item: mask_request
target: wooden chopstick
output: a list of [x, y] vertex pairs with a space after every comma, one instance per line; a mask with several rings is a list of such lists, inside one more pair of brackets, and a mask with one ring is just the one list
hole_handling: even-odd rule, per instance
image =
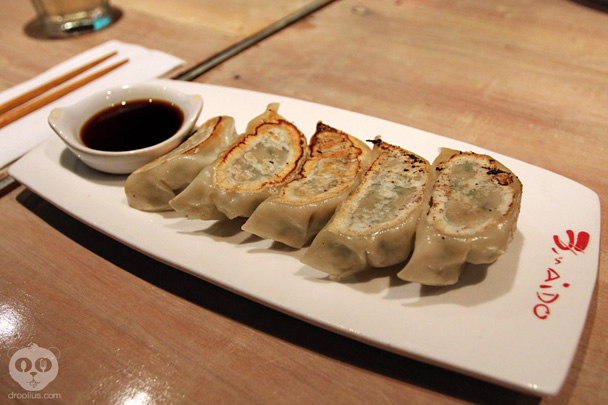
[[82, 78], [59, 89], [53, 92], [43, 96], [35, 100], [30, 103], [14, 109], [5, 114], [0, 117], [0, 128], [1, 128], [26, 115], [54, 101], [67, 94], [104, 75], [124, 64], [128, 62], [128, 58], [118, 62]]
[[117, 50], [112, 52], [64, 74], [45, 83], [35, 88], [0, 105], [0, 115], [26, 102], [67, 81], [85, 71], [88, 70], [104, 61], [117, 54]]

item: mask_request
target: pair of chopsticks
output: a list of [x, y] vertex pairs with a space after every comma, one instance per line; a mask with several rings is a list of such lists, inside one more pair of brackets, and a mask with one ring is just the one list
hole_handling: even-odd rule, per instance
[[[49, 93], [49, 91], [88, 70], [98, 65], [104, 61], [116, 55], [116, 51], [110, 53], [85, 64], [62, 75], [0, 105], [0, 128], [5, 126], [48, 104], [96, 79], [105, 75], [128, 62], [128, 59], [124, 59], [97, 71], [72, 82]], [[7, 169], [0, 170], [0, 197], [18, 185], [7, 173]]]
[[110, 53], [64, 74], [0, 105], [0, 128], [1, 128], [50, 103], [71, 92], [127, 63], [128, 59], [122, 60], [81, 78], [58, 89], [52, 92], [46, 93], [50, 90], [62, 84], [117, 54], [117, 51]]

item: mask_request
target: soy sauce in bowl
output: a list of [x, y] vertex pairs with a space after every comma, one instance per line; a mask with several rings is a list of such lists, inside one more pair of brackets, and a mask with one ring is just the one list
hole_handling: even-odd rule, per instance
[[124, 101], [100, 111], [87, 120], [82, 127], [80, 135], [83, 144], [92, 149], [115, 152], [137, 150], [161, 143], [175, 134], [181, 126], [184, 120], [184, 114], [181, 109], [172, 103], [160, 100], [150, 99]]
[[169, 152], [177, 147], [188, 137], [195, 125], [203, 107], [202, 95], [185, 93], [173, 87], [175, 84], [171, 81], [158, 80], [144, 83], [128, 84], [113, 87], [97, 92], [71, 105], [52, 109], [48, 118], [49, 125], [77, 158], [91, 168], [107, 173], [116, 174], [128, 174], [152, 160]]

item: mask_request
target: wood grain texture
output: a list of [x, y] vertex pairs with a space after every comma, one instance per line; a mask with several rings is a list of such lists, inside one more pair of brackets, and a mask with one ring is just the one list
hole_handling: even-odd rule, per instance
[[[62, 395], [58, 403], [122, 403], [131, 400], [141, 403], [294, 403], [298, 404], [499, 403], [595, 404], [608, 402], [608, 351], [606, 242], [601, 243], [600, 273], [584, 332], [565, 386], [556, 398], [538, 399], [364, 345], [271, 310], [152, 260], [80, 223], [20, 186], [0, 199], [0, 351], [32, 344], [60, 349], [60, 374], [45, 391]], [[567, 0], [340, 0], [203, 75], [198, 81], [291, 96], [364, 113], [468, 142], [551, 170], [590, 187], [600, 195], [603, 219], [608, 215], [608, 170], [601, 162], [608, 148], [608, 18], [604, 8]], [[282, 14], [285, 2], [250, 1], [113, 1], [126, 13], [116, 25], [98, 33], [64, 41], [40, 40], [22, 32], [33, 13], [28, 2], [0, 1], [4, 11], [0, 16], [0, 90], [21, 82], [87, 48], [115, 38], [164, 50], [194, 63], [260, 27], [260, 19], [271, 18], [256, 6]], [[7, 374], [9, 356], [0, 356], [0, 403], [12, 392], [24, 392]], [[214, 18], [205, 21], [198, 7], [209, 9]], [[608, 232], [605, 218], [601, 233]]]
[[38, 75], [45, 70], [87, 49], [113, 39], [138, 44], [170, 53], [187, 61], [185, 69], [233, 44], [307, 4], [309, 0], [292, 0], [284, 1], [258, 0], [254, 1], [242, 0], [183, 0], [175, 1], [153, 0], [115, 0], [110, 3], [123, 14], [115, 24], [98, 32], [62, 40], [43, 38], [30, 1], [20, 1], [0, 0], [1, 13], [0, 70], [0, 91]]
[[[600, 195], [602, 218], [608, 217], [608, 169], [602, 163], [608, 147], [608, 9], [587, 3], [564, 0], [460, 1], [389, 1], [363, 2], [345, 0], [336, 3], [201, 77], [196, 81], [275, 93], [364, 113], [460, 140], [537, 165], [572, 179], [592, 189]], [[600, 272], [587, 323], [573, 366], [562, 392], [555, 398], [542, 401], [548, 403], [595, 403], [608, 401], [608, 326], [602, 313], [608, 312], [606, 264], [608, 251], [604, 238], [601, 242]], [[602, 235], [608, 233], [608, 222], [604, 219], [601, 226]]]
[[[534, 399], [518, 393], [380, 350], [328, 332], [252, 302], [148, 258], [82, 224], [21, 187], [0, 200], [3, 224], [0, 230], [0, 270], [4, 276], [0, 279], [1, 349], [5, 351], [34, 342], [42, 347], [57, 347], [60, 351], [60, 374], [44, 392], [60, 394], [63, 403], [122, 403], [132, 400], [138, 403], [285, 403], [286, 397], [293, 404], [326, 403], [362, 404], [373, 403], [400, 403], [403, 398], [412, 399], [409, 403], [526, 402]], [[0, 379], [0, 395], [24, 391], [8, 377]], [[0, 369], [8, 370], [8, 356], [1, 356]]]

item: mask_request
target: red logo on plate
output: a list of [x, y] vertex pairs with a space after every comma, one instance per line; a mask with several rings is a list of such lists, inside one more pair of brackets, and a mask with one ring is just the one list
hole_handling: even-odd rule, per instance
[[589, 233], [583, 231], [578, 233], [575, 240], [574, 232], [571, 230], [567, 230], [566, 233], [568, 237], [568, 243], [563, 243], [557, 234], [553, 236], [554, 241], [558, 248], [562, 250], [568, 250], [576, 255], [576, 252], [583, 252], [588, 245], [590, 236]]
[[[540, 319], [547, 319], [551, 313], [550, 309], [550, 305], [557, 301], [564, 289], [570, 287], [570, 283], [557, 281], [561, 276], [556, 268], [547, 268], [546, 271], [546, 276], [538, 288], [537, 294], [538, 303], [534, 306], [533, 311], [534, 315]], [[558, 266], [563, 262], [564, 258], [558, 250], [572, 252], [576, 257], [578, 253], [583, 253], [588, 245], [590, 237], [589, 233], [582, 231], [575, 235], [574, 231], [566, 230], [567, 242], [565, 242], [557, 235], [553, 235], [553, 240], [556, 246], [551, 249], [557, 255], [554, 259], [554, 267]]]

